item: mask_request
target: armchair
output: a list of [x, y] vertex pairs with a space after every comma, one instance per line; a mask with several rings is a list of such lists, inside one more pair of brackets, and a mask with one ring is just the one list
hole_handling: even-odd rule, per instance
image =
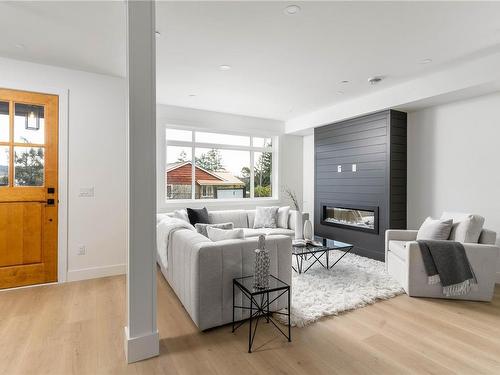
[[428, 285], [427, 277], [418, 243], [416, 242], [417, 230], [387, 230], [385, 240], [385, 259], [387, 272], [398, 280], [408, 295], [415, 297], [448, 298], [452, 299], [486, 301], [491, 301], [494, 291], [496, 276], [496, 271], [500, 249], [495, 243], [496, 239], [496, 232], [483, 228], [478, 243], [463, 243], [467, 255], [477, 279], [478, 285], [477, 290], [473, 289], [467, 295], [451, 297], [447, 297], [443, 294], [441, 285]]

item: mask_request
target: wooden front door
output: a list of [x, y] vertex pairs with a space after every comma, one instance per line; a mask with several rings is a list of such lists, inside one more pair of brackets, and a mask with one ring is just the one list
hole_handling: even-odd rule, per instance
[[0, 288], [8, 288], [57, 281], [58, 182], [58, 96], [4, 89], [0, 89]]

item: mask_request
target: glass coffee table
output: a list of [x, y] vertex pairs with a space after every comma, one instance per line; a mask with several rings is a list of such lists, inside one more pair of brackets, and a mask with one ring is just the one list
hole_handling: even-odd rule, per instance
[[[354, 245], [318, 236], [314, 236], [314, 240], [322, 244], [321, 246], [316, 246], [309, 244], [304, 246], [292, 245], [292, 256], [295, 257], [296, 267], [292, 264], [292, 269], [299, 274], [307, 272], [314, 264], [318, 263], [326, 269], [331, 269], [348, 253], [352, 250], [353, 246]], [[344, 252], [334, 263], [330, 265], [330, 250], [339, 250]], [[315, 259], [303, 270], [303, 262], [312, 260]], [[325, 255], [325, 262], [321, 259]]]

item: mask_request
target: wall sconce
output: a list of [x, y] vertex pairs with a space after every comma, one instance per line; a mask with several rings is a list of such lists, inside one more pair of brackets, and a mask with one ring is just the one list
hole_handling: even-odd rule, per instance
[[40, 128], [40, 115], [39, 110], [38, 108], [34, 106], [29, 106], [28, 109], [25, 119], [25, 129], [30, 130], [39, 130]]

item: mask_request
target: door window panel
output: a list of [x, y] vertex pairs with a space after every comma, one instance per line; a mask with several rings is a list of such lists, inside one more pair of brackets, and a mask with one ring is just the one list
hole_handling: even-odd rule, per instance
[[14, 142], [36, 144], [45, 144], [44, 106], [31, 105], [16, 103], [15, 106], [14, 131]]
[[8, 186], [9, 184], [9, 147], [7, 146], [0, 146], [0, 186]]
[[0, 102], [0, 142], [9, 142], [9, 104], [8, 102]]
[[43, 186], [44, 180], [44, 149], [40, 147], [14, 147], [14, 186]]

